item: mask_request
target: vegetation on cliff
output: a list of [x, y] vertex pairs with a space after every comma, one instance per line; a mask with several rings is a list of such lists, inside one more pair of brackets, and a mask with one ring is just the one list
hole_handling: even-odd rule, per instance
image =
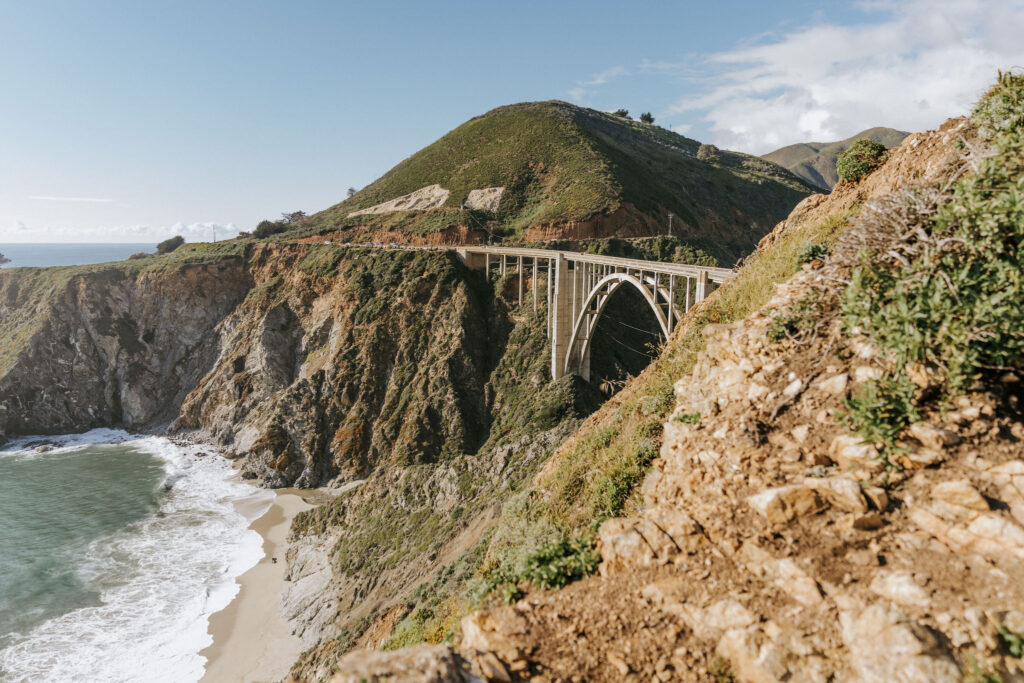
[[849, 332], [863, 332], [891, 363], [884, 376], [866, 383], [849, 401], [848, 423], [870, 442], [882, 442], [889, 452], [904, 428], [918, 419], [922, 397], [916, 396], [922, 382], [934, 399], [948, 403], [982, 377], [1024, 369], [1024, 280], [1024, 197], [1024, 76], [1006, 72], [978, 104], [972, 116], [985, 152], [964, 159], [966, 176], [951, 185], [908, 192], [875, 209], [856, 224], [863, 242], [862, 263], [842, 297], [845, 326]]

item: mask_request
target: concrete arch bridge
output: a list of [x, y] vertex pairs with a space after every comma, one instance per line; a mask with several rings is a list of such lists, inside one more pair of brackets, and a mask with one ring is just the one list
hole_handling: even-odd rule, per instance
[[[620, 287], [631, 287], [641, 294], [653, 313], [666, 340], [680, 316], [705, 297], [718, 285], [736, 274], [728, 269], [621, 258], [573, 252], [539, 249], [465, 246], [455, 249], [468, 267], [489, 271], [497, 267], [502, 275], [511, 272], [518, 273], [518, 302], [523, 302], [525, 277], [530, 276], [532, 303], [535, 311], [540, 300], [546, 301], [548, 316], [547, 334], [552, 341], [551, 373], [554, 380], [573, 372], [589, 380], [591, 339], [608, 301]], [[545, 285], [538, 291], [541, 272], [546, 274]]]

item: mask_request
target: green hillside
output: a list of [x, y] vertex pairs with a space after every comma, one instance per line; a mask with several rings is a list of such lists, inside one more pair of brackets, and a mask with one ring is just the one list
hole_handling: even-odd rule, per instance
[[[529, 229], [544, 226], [548, 231], [543, 238], [574, 236], [558, 232], [574, 222], [595, 222], [593, 237], [653, 235], [667, 230], [669, 212], [674, 213], [673, 232], [728, 262], [744, 254], [812, 188], [781, 167], [754, 156], [722, 151], [653, 125], [556, 101], [504, 106], [469, 121], [407, 159], [350, 198], [303, 221], [303, 230], [324, 233], [335, 229], [365, 235], [378, 231], [422, 237], [457, 226], [485, 232], [506, 242], [539, 237]], [[353, 216], [352, 212], [365, 209], [436, 184], [451, 192], [442, 206], [424, 210]], [[505, 187], [496, 211], [460, 210], [471, 190]]]
[[836, 166], [838, 156], [859, 139], [869, 139], [891, 147], [898, 146], [910, 133], [884, 127], [875, 127], [863, 131], [844, 140], [828, 143], [798, 143], [781, 148], [761, 157], [784, 167], [811, 184], [822, 189], [831, 189], [838, 181]]

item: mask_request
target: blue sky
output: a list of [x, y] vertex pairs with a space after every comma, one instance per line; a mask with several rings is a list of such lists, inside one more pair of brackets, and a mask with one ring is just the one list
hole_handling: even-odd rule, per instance
[[919, 130], [965, 111], [1000, 67], [1024, 66], [1024, 2], [1017, 0], [818, 2], [484, 2], [64, 2], [0, 0], [0, 220], [0, 241], [153, 241], [177, 233], [201, 240], [217, 225], [222, 236], [284, 211], [324, 209], [464, 121], [496, 106], [523, 100], [564, 99], [601, 109], [652, 110], [658, 122], [703, 141], [756, 154], [806, 139], [837, 139], [877, 124]]

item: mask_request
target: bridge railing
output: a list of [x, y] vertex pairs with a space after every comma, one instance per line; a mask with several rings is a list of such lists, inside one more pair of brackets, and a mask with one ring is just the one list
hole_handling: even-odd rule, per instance
[[701, 273], [706, 273], [709, 280], [714, 283], [721, 284], [736, 274], [734, 270], [723, 268], [626, 258], [577, 252], [534, 248], [497, 247], [489, 246], [466, 246], [456, 248], [458, 252], [499, 256], [553, 259], [560, 255], [566, 260], [608, 266], [617, 266], [624, 269], [642, 270], [648, 272], [656, 272], [687, 277], [699, 277]]

